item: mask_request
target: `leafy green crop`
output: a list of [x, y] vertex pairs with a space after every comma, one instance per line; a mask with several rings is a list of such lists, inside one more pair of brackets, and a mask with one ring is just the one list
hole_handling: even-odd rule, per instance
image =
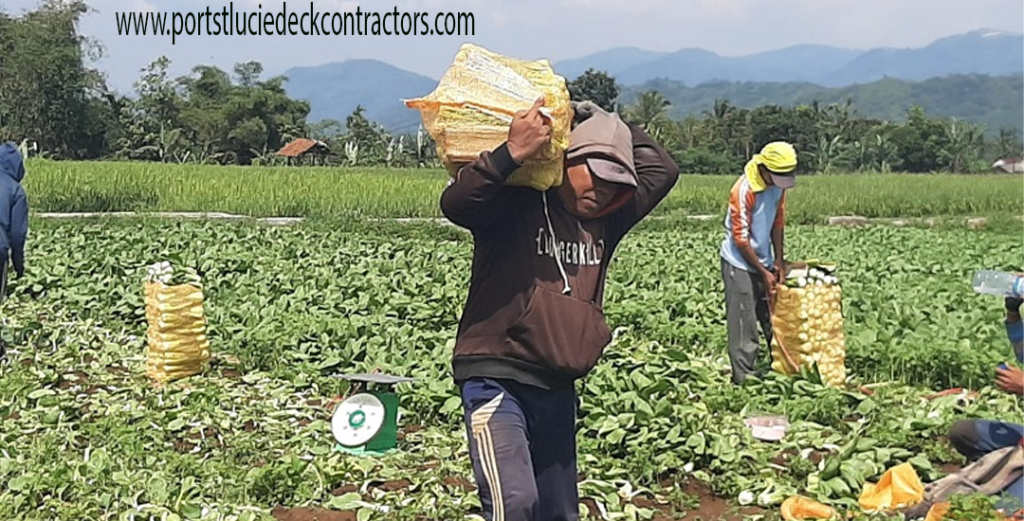
[[[0, 366], [0, 484], [0, 519], [164, 519], [271, 519], [274, 507], [309, 505], [360, 512], [360, 519], [461, 519], [476, 507], [457, 394], [448, 364], [468, 280], [472, 247], [466, 234], [448, 227], [327, 221], [286, 228], [229, 223], [124, 220], [38, 221], [33, 222], [26, 279], [12, 281], [13, 294], [0, 308], [7, 358]], [[842, 508], [854, 503], [861, 487], [895, 464], [910, 461], [926, 481], [938, 477], [940, 464], [959, 461], [941, 439], [952, 422], [963, 417], [1020, 417], [1021, 404], [989, 387], [995, 365], [1011, 356], [1001, 321], [1002, 302], [970, 292], [970, 272], [979, 267], [1012, 268], [1019, 260], [1019, 236], [990, 233], [883, 228], [853, 230], [794, 226], [786, 234], [789, 257], [835, 259], [844, 291], [850, 389], [824, 388], [814, 373], [791, 379], [768, 373], [742, 387], [730, 386], [717, 251], [722, 232], [718, 224], [643, 227], [623, 243], [611, 271], [605, 311], [617, 333], [602, 364], [580, 386], [582, 406], [578, 437], [583, 503], [630, 520], [695, 510], [692, 483], [704, 483], [734, 504], [772, 509], [790, 494], [801, 493]], [[167, 260], [194, 268], [203, 280], [214, 360], [206, 374], [159, 388], [144, 378], [145, 321], [141, 286], [149, 265]], [[330, 400], [349, 391], [333, 374], [376, 370], [416, 377], [416, 383], [401, 385], [400, 453], [363, 460], [331, 451]], [[757, 442], [744, 427], [743, 418], [752, 413], [785, 414], [792, 425], [779, 444]], [[954, 395], [927, 401], [925, 395], [953, 385], [980, 389], [978, 397]], [[875, 383], [871, 397], [856, 391], [864, 383]]]

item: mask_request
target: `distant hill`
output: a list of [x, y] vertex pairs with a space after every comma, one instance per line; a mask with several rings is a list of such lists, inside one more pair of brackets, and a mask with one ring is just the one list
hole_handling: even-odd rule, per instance
[[553, 67], [570, 80], [589, 68], [603, 70], [625, 85], [638, 84], [657, 79], [675, 80], [693, 86], [708, 82], [728, 81], [739, 82], [776, 82], [803, 81], [834, 87], [870, 82], [886, 78], [920, 80], [954, 74], [977, 74], [1004, 75], [1024, 72], [1024, 35], [983, 29], [937, 40], [926, 47], [905, 49], [885, 48], [866, 50], [855, 50], [816, 45], [801, 45], [739, 57], [727, 57], [702, 49], [683, 49], [670, 53], [657, 53], [635, 48], [616, 48], [575, 59], [555, 63]]
[[820, 81], [824, 85], [845, 85], [881, 79], [886, 77], [908, 80], [921, 80], [951, 74], [977, 74], [998, 75], [1019, 74], [1024, 72], [1024, 35], [985, 30], [981, 30], [965, 34], [943, 38], [921, 49], [875, 49], [859, 55], [837, 71]]
[[[609, 72], [623, 88], [621, 100], [628, 103], [639, 90], [659, 90], [673, 103], [673, 115], [698, 114], [712, 107], [716, 98], [728, 99], [740, 107], [772, 103], [787, 105], [816, 100], [824, 103], [852, 98], [860, 114], [901, 119], [912, 104], [920, 104], [931, 114], [954, 116], [996, 128], [1003, 126], [1021, 129], [1023, 116], [1021, 83], [1024, 78], [1024, 35], [982, 30], [945, 38], [918, 49], [853, 50], [806, 44], [744, 57], [724, 57], [701, 49], [687, 49], [671, 53], [656, 52], [635, 48], [615, 48], [577, 59], [554, 63], [555, 70], [570, 81], [590, 67]], [[288, 95], [311, 102], [310, 122], [331, 118], [343, 123], [359, 103], [366, 108], [366, 116], [392, 132], [414, 131], [420, 120], [419, 113], [404, 106], [400, 100], [424, 95], [436, 88], [437, 80], [374, 60], [351, 60], [312, 67], [298, 67], [286, 71]]]
[[581, 75], [590, 67], [594, 67], [616, 77], [624, 71], [654, 62], [669, 55], [669, 53], [650, 51], [634, 47], [624, 47], [606, 50], [580, 58], [566, 60], [552, 64], [557, 73], [571, 80]]
[[351, 60], [311, 67], [296, 67], [288, 70], [283, 74], [289, 78], [285, 88], [289, 96], [308, 101], [311, 105], [311, 113], [308, 119], [313, 122], [325, 119], [334, 119], [344, 125], [346, 119], [360, 103], [366, 110], [364, 115], [389, 130], [408, 131], [411, 124], [413, 132], [419, 120], [418, 113], [404, 106], [400, 100], [426, 95], [437, 87], [436, 80], [398, 68], [376, 60]]
[[929, 114], [956, 118], [982, 124], [993, 132], [1003, 127], [1021, 130], [1024, 117], [1024, 75], [997, 76], [967, 75], [956, 75], [917, 82], [887, 79], [870, 83], [839, 88], [828, 88], [805, 82], [770, 83], [750, 82], [736, 83], [726, 82], [708, 83], [695, 87], [688, 87], [680, 82], [656, 79], [643, 85], [625, 88], [620, 96], [620, 103], [629, 104], [643, 91], [652, 90], [660, 92], [672, 105], [669, 112], [675, 118], [701, 114], [713, 107], [716, 99], [727, 99], [735, 106], [749, 108], [767, 104], [792, 105], [817, 101], [822, 104], [842, 103], [851, 98], [855, 111], [862, 116], [891, 120], [903, 120], [910, 106], [919, 105]]

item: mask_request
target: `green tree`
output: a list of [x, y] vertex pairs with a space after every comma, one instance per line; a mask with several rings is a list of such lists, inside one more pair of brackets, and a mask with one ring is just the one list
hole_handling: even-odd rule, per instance
[[102, 47], [78, 34], [77, 25], [81, 17], [90, 10], [85, 2], [77, 0], [46, 0], [36, 9], [19, 18], [0, 12], [0, 133], [16, 139], [30, 139], [37, 142], [41, 148], [58, 157], [87, 158], [99, 155], [104, 144], [105, 128], [112, 120], [101, 100], [90, 97], [90, 91], [101, 77], [97, 72], [87, 67], [86, 62], [102, 55]]
[[602, 71], [591, 68], [578, 77], [567, 84], [570, 98], [575, 101], [591, 101], [607, 111], [617, 111], [616, 103], [620, 90], [614, 78]]
[[665, 138], [665, 130], [669, 123], [667, 112], [671, 104], [659, 93], [655, 91], [648, 91], [641, 94], [639, 98], [625, 111], [624, 118], [640, 126], [656, 140], [661, 141]]

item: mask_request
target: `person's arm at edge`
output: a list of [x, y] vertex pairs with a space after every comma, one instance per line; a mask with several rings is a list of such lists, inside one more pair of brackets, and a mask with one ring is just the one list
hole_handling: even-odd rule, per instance
[[28, 200], [27, 195], [20, 186], [16, 193], [14, 204], [12, 208], [10, 245], [11, 251], [11, 261], [15, 271], [19, 277], [24, 276], [25, 268], [24, 250], [27, 240], [29, 220]]
[[780, 199], [775, 219], [773, 223], [771, 236], [774, 250], [774, 255], [776, 267], [776, 277], [780, 280], [785, 277], [786, 267], [784, 242], [785, 230], [785, 216], [786, 196], [787, 192], [784, 191]]
[[1005, 324], [1007, 335], [1015, 354], [1018, 362], [1024, 363], [1024, 323], [1019, 313], [1020, 306], [1016, 305], [1016, 309], [1008, 303], [1006, 311], [1006, 317]]

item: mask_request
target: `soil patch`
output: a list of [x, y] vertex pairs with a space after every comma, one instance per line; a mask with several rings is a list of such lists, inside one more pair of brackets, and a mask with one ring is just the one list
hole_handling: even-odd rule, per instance
[[963, 467], [959, 464], [955, 463], [945, 463], [940, 466], [939, 469], [942, 472], [946, 474], [952, 474], [961, 471]]
[[456, 488], [460, 488], [466, 492], [474, 492], [476, 489], [475, 485], [465, 479], [453, 476], [448, 476], [443, 479], [442, 482], [444, 485]]
[[[692, 509], [680, 504], [661, 504], [648, 498], [640, 497], [633, 499], [632, 504], [641, 508], [647, 508], [655, 511], [652, 521], [743, 521], [747, 516], [767, 514], [767, 510], [757, 507], [739, 507], [730, 503], [726, 499], [716, 496], [708, 486], [698, 481], [687, 481], [678, 485], [686, 495], [697, 499], [693, 502], [698, 506]], [[580, 501], [587, 507], [592, 516], [599, 516], [600, 511], [595, 501], [589, 498], [585, 498]], [[675, 485], [672, 480], [666, 479], [661, 484], [662, 488], [671, 488]]]
[[395, 480], [386, 481], [379, 485], [372, 485], [376, 488], [382, 490], [386, 492], [392, 492], [402, 490], [407, 488], [411, 486], [411, 482], [405, 479]]
[[[800, 453], [794, 449], [788, 449], [779, 453], [771, 459], [773, 464], [781, 466], [788, 466], [789, 463], [796, 459], [800, 458]], [[818, 465], [826, 455], [818, 450], [812, 450], [808, 456], [808, 460], [814, 465]]]
[[654, 521], [668, 521], [672, 520], [693, 521], [743, 521], [748, 516], [767, 513], [764, 509], [756, 507], [739, 507], [732, 505], [725, 499], [717, 496], [706, 484], [696, 481], [688, 481], [681, 486], [685, 494], [699, 498], [698, 505], [695, 509], [688, 509], [683, 517], [679, 517], [676, 509], [651, 506], [651, 508], [658, 508], [659, 513], [654, 516]]
[[332, 491], [332, 495], [336, 496], [340, 496], [345, 494], [354, 492], [358, 491], [358, 487], [355, 485], [343, 485], [345, 486], [340, 486], [336, 488]]
[[353, 511], [332, 511], [320, 509], [300, 508], [291, 508], [277, 507], [270, 512], [276, 520], [281, 521], [358, 521], [357, 513]]

